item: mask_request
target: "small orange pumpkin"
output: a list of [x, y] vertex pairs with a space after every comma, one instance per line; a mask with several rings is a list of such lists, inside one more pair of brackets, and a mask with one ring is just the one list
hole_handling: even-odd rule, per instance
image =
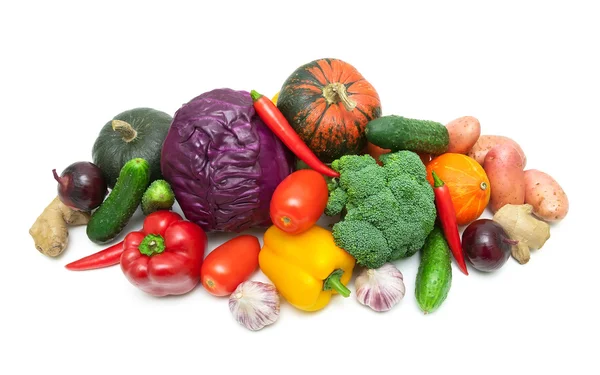
[[489, 202], [490, 196], [490, 183], [486, 173], [480, 164], [474, 159], [465, 155], [456, 153], [446, 153], [436, 157], [427, 164], [427, 179], [433, 185], [432, 171], [435, 171], [438, 176], [448, 186], [456, 214], [458, 225], [466, 225], [480, 217]]

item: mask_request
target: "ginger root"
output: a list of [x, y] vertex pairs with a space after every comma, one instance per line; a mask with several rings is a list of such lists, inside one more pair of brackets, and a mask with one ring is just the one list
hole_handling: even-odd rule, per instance
[[550, 228], [549, 224], [534, 217], [532, 213], [533, 207], [529, 204], [515, 205], [507, 204], [495, 213], [493, 220], [502, 226], [511, 239], [519, 241], [519, 243], [511, 248], [511, 254], [520, 264], [524, 264], [528, 262], [530, 258], [530, 250], [536, 249], [540, 249], [550, 237]]
[[55, 257], [59, 255], [66, 249], [68, 242], [68, 225], [74, 226], [88, 224], [90, 217], [90, 213], [79, 211], [70, 208], [63, 204], [57, 196], [44, 210], [31, 227], [29, 232], [33, 239], [37, 250], [46, 255], [51, 257]]

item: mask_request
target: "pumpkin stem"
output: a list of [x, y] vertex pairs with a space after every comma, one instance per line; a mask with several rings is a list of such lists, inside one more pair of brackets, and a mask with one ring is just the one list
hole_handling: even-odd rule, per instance
[[328, 104], [332, 104], [342, 102], [347, 111], [352, 111], [356, 107], [357, 103], [348, 96], [346, 88], [344, 84], [337, 82], [328, 84], [323, 90], [323, 95], [327, 101]]
[[137, 136], [137, 131], [127, 122], [120, 120], [114, 119], [116, 120], [112, 120], [112, 129], [117, 132], [121, 135], [124, 141], [128, 143], [134, 140]]

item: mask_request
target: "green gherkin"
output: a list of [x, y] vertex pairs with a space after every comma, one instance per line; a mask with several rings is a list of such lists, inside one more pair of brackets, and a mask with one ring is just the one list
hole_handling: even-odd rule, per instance
[[442, 124], [434, 121], [415, 119], [394, 115], [388, 115], [373, 120], [368, 123], [366, 129], [366, 138], [373, 144], [386, 149], [390, 149], [393, 151], [406, 150], [431, 154], [438, 155], [446, 152], [449, 144], [449, 134], [447, 128]]
[[113, 189], [101, 205], [94, 211], [86, 228], [86, 233], [89, 239], [94, 242], [99, 244], [103, 244], [113, 240], [125, 227], [141, 203], [142, 197], [150, 182], [150, 165], [144, 158], [135, 158], [125, 163], [121, 171]]
[[441, 229], [436, 225], [427, 238], [424, 246], [416, 280], [415, 296], [422, 311], [427, 314], [436, 310], [445, 300], [450, 290], [452, 278], [451, 259], [450, 250]]
[[174, 204], [175, 198], [173, 191], [169, 183], [164, 180], [155, 180], [143, 194], [141, 204], [143, 214], [148, 215], [159, 210], [170, 210]]

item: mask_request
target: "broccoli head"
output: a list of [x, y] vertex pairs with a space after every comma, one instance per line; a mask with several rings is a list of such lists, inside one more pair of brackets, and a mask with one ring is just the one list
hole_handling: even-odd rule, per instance
[[330, 195], [325, 213], [329, 215], [340, 214], [345, 208], [345, 214], [340, 222], [333, 225], [333, 236], [338, 246], [344, 249], [356, 258], [357, 263], [369, 268], [377, 268], [390, 261], [414, 255], [424, 244], [426, 238], [433, 228], [436, 217], [436, 212], [433, 189], [426, 178], [426, 169], [416, 152], [400, 151], [380, 156], [383, 166], [378, 166], [374, 159], [368, 155], [359, 156], [351, 155], [344, 156], [332, 163], [332, 168], [340, 173], [339, 179], [330, 185]]
[[333, 231], [336, 245], [344, 249], [358, 260], [360, 259], [362, 265], [369, 268], [377, 268], [388, 261], [391, 254], [391, 249], [387, 244], [386, 240], [382, 232], [366, 221], [358, 221], [344, 220], [337, 223], [333, 226]]

